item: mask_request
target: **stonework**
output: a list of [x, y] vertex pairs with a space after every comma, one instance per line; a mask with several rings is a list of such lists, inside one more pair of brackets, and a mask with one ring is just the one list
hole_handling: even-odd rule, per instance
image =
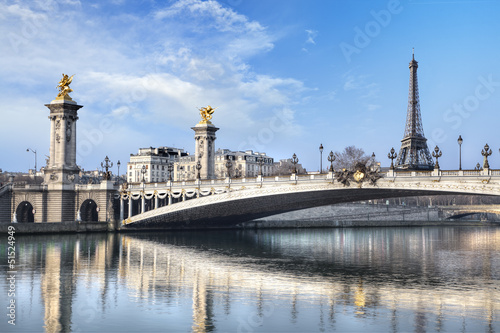
[[28, 222], [38, 223], [55, 222], [75, 222], [83, 204], [81, 198], [90, 196], [95, 204], [97, 216], [96, 221], [114, 222], [114, 212], [113, 207], [117, 186], [108, 181], [104, 181], [100, 184], [90, 185], [77, 184], [80, 170], [76, 161], [76, 122], [78, 118], [77, 112], [82, 106], [71, 100], [65, 99], [59, 99], [45, 105], [50, 109], [50, 155], [44, 170], [44, 182], [40, 184], [19, 184], [10, 182], [0, 188], [0, 222], [17, 222], [21, 223]]
[[195, 139], [196, 143], [195, 148], [195, 160], [197, 164], [198, 160], [201, 163], [200, 176], [201, 179], [215, 179], [215, 149], [216, 131], [220, 129], [209, 123], [199, 123], [194, 127], [191, 128], [195, 131]]

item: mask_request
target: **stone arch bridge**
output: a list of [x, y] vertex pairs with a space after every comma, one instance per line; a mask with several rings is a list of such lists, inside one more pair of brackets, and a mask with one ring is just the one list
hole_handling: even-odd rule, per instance
[[[397, 171], [391, 170], [373, 183], [352, 181], [348, 184], [341, 184], [333, 173], [318, 175], [297, 175], [273, 177], [259, 177], [248, 179], [203, 180], [146, 184], [131, 184], [120, 192], [120, 230], [178, 228], [200, 228], [225, 227], [263, 217], [290, 211], [338, 203], [372, 199], [409, 196], [465, 194], [500, 196], [500, 170], [471, 170], [449, 171], [437, 170], [431, 171]], [[139, 212], [134, 214], [134, 201]]]

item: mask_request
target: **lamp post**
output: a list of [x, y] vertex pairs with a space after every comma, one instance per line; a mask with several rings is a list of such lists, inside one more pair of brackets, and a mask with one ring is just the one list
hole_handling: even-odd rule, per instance
[[292, 162], [294, 166], [294, 170], [293, 173], [295, 174], [297, 173], [296, 164], [297, 164], [299, 160], [296, 155], [295, 152], [292, 157], [292, 161], [290, 162]]
[[30, 152], [34, 153], [35, 157], [35, 164], [34, 162], [35, 173], [36, 175], [37, 167], [37, 151], [30, 148], [27, 148], [26, 152], [27, 150], [27, 152], [32, 151]]
[[119, 171], [121, 163], [119, 159], [117, 162], [118, 172], [118, 184], [120, 184], [120, 173]]
[[322, 174], [322, 153], [324, 148], [323, 147], [321, 143], [319, 147], [320, 155], [320, 174]]
[[145, 177], [144, 176], [147, 171], [145, 165], [143, 165], [141, 169], [142, 179], [142, 183], [146, 182], [145, 181]]
[[228, 160], [226, 161], [225, 166], [227, 170], [227, 177], [230, 178], [230, 170], [232, 167], [232, 163], [231, 158], [232, 157], [228, 156]]
[[440, 150], [438, 146], [436, 146], [433, 153], [432, 152], [432, 156], [436, 158], [436, 160], [435, 169], [439, 169], [440, 167], [439, 168], [438, 158], [442, 156], [442, 152]]
[[483, 169], [489, 169], [488, 156], [491, 156], [492, 154], [492, 150], [490, 149], [488, 144], [487, 143], [484, 147], [484, 148], [481, 153], [484, 158], [483, 165]]
[[109, 180], [111, 179], [111, 175], [109, 171], [107, 170], [113, 166], [113, 164], [108, 157], [107, 155], [102, 163], [101, 161], [101, 167], [105, 169], [104, 180]]
[[173, 163], [168, 163], [167, 169], [169, 173], [169, 180], [171, 183], [173, 179], [172, 178], [172, 173], [174, 169], [174, 167]]
[[198, 161], [196, 165], [197, 173], [197, 178], [199, 181], [201, 177], [200, 175], [200, 171], [202, 167], [202, 166], [199, 160]]
[[461, 161], [461, 146], [463, 142], [463, 140], [460, 134], [457, 140], [459, 147], [459, 170], [462, 170]]
[[334, 170], [333, 166], [333, 162], [334, 162], [336, 158], [332, 150], [329, 154], [328, 159], [328, 161], [331, 163], [330, 170], [328, 171], [333, 172]]
[[143, 165], [141, 169], [142, 179], [142, 190], [141, 207], [141, 213], [144, 213], [145, 211], [145, 180], [144, 176], [147, 171], [145, 165]]
[[257, 161], [259, 164], [259, 171], [258, 176], [262, 176], [262, 171], [263, 159], [262, 157], [258, 157], [257, 160]]
[[395, 153], [395, 152], [394, 148], [391, 148], [389, 155], [388, 153], [388, 158], [391, 159], [391, 163], [390, 170], [394, 170], [394, 166], [393, 161], [397, 156]]

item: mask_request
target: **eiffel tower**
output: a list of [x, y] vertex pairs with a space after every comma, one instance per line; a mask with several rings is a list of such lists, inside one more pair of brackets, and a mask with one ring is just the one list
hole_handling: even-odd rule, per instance
[[413, 51], [412, 60], [409, 64], [410, 73], [409, 90], [407, 113], [406, 123], [404, 137], [401, 141], [401, 147], [397, 157], [395, 168], [399, 169], [414, 170], [432, 170], [434, 165], [433, 160], [429, 151], [423, 129], [420, 110], [418, 85], [417, 74], [418, 63], [414, 58], [414, 53]]

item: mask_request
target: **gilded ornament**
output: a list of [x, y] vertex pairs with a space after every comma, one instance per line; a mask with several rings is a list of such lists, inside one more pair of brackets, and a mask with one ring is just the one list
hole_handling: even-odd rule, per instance
[[354, 180], [359, 183], [365, 176], [365, 174], [359, 170], [357, 170], [353, 175]]
[[200, 124], [213, 124], [209, 121], [212, 119], [212, 115], [216, 109], [212, 108], [209, 104], [207, 107], [203, 107], [199, 109], [202, 120], [201, 119]]
[[62, 73], [63, 76], [59, 83], [58, 82], [57, 88], [59, 91], [58, 96], [57, 94], [56, 100], [67, 100], [72, 101], [72, 99], [69, 95], [69, 93], [73, 91], [69, 86], [72, 82], [74, 76], [73, 74], [70, 78], [67, 74]]

